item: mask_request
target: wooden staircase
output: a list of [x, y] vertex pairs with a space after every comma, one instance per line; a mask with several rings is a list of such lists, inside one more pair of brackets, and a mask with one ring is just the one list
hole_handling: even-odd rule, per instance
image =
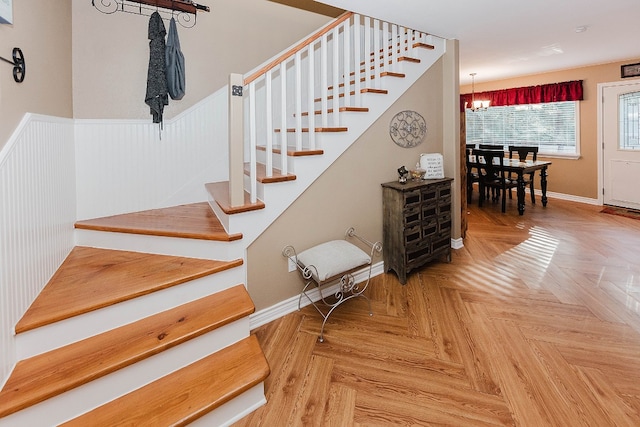
[[[404, 28], [394, 28], [388, 35], [384, 24], [378, 35], [379, 25], [350, 12], [244, 77], [243, 82], [249, 111], [239, 125], [230, 124], [231, 129], [241, 129], [246, 136], [243, 148], [250, 151], [235, 155], [235, 159], [243, 159], [243, 176], [230, 174], [231, 182], [223, 181], [206, 184], [209, 204], [229, 234], [241, 231], [250, 243], [258, 236], [384, 112], [429, 68], [441, 57], [445, 50], [443, 41], [435, 36]], [[241, 200], [239, 192], [244, 190], [244, 205], [232, 207], [229, 202], [232, 198]], [[333, 61], [328, 61], [328, 36], [332, 39]], [[363, 35], [352, 43], [340, 44], [355, 33]], [[273, 186], [269, 184], [287, 182], [287, 190], [283, 190], [284, 184]], [[353, 61], [339, 59], [350, 54]], [[372, 49], [361, 55], [360, 48]], [[229, 194], [230, 188], [234, 189], [234, 197]], [[279, 92], [280, 87], [287, 87], [286, 91]], [[243, 145], [236, 141], [232, 147]], [[398, 43], [387, 43], [397, 38]], [[292, 102], [287, 96], [296, 98]]]
[[[254, 306], [243, 284], [230, 282], [236, 277], [223, 274], [243, 268], [242, 258], [225, 261], [82, 246], [76, 246], [16, 326], [19, 361], [0, 393], [0, 426], [97, 425], [184, 425], [198, 419], [209, 425], [224, 425], [264, 404], [262, 383], [269, 373], [269, 366], [255, 338], [249, 335], [249, 315], [254, 312]], [[108, 233], [153, 235], [159, 238], [209, 240], [219, 244], [241, 239], [241, 235], [226, 235], [206, 202], [77, 222], [76, 228]]]
[[[337, 99], [327, 114], [345, 114], [354, 119], [340, 125], [272, 128], [273, 134], [318, 133], [327, 137], [316, 146], [291, 146], [288, 141], [270, 146], [273, 153], [285, 151], [289, 162], [321, 159], [313, 167], [281, 173], [276, 163], [268, 175], [263, 164], [258, 164], [253, 179], [259, 183], [261, 198], [253, 202], [247, 193], [242, 206], [231, 206], [228, 181], [204, 184], [210, 201], [80, 221], [75, 224], [76, 246], [15, 327], [18, 363], [0, 393], [0, 426], [99, 425], [183, 425], [197, 421], [206, 426], [228, 425], [265, 403], [262, 383], [269, 374], [269, 366], [250, 328], [249, 316], [255, 309], [243, 283], [245, 248], [325, 170], [425, 70], [417, 69], [404, 73], [387, 71], [377, 77], [389, 88], [360, 87], [363, 97], [387, 97], [387, 104], [359, 106], [338, 106]], [[331, 90], [330, 100], [354, 95], [352, 88], [341, 85]], [[323, 113], [314, 107], [299, 113], [307, 121]], [[400, 60], [410, 64], [420, 63], [420, 59], [402, 56]], [[373, 52], [370, 63], [387, 60]], [[256, 156], [267, 151], [265, 146], [256, 145]], [[425, 43], [416, 43], [413, 48], [434, 49]], [[242, 165], [248, 175], [252, 166]]]

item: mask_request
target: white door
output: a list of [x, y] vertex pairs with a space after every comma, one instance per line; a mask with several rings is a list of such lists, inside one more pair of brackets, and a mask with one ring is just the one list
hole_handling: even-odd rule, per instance
[[604, 204], [636, 209], [640, 209], [640, 81], [637, 81], [603, 87], [603, 166]]

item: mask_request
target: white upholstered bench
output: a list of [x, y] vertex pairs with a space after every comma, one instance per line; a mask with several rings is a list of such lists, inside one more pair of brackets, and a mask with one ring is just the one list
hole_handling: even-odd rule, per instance
[[[373, 315], [369, 298], [363, 294], [369, 284], [374, 256], [379, 255], [383, 245], [379, 242], [372, 243], [356, 234], [353, 226], [346, 231], [344, 240], [334, 240], [317, 245], [299, 253], [290, 245], [283, 249], [282, 254], [294, 264], [301, 275], [305, 283], [299, 297], [298, 308], [300, 310], [302, 297], [306, 297], [323, 318], [319, 339], [320, 343], [324, 341], [323, 333], [326, 322], [335, 309], [343, 303], [355, 297], [363, 297], [368, 301], [370, 315]], [[356, 283], [353, 273], [368, 266], [368, 274], [365, 283]], [[368, 246], [370, 250], [369, 254], [347, 240], [356, 239]], [[307, 293], [314, 284], [317, 288], [320, 298], [315, 302]], [[326, 289], [335, 283], [340, 283], [336, 291], [332, 294]]]

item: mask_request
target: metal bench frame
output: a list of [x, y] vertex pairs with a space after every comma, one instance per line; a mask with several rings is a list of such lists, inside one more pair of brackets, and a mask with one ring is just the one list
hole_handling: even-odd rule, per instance
[[[352, 226], [345, 233], [345, 240], [356, 239], [368, 246], [370, 250], [369, 257], [369, 263], [358, 265], [325, 280], [315, 280], [319, 277], [317, 267], [312, 263], [306, 266], [299, 262], [295, 248], [289, 244], [283, 249], [282, 255], [287, 258], [294, 264], [301, 275], [305, 284], [300, 294], [298, 304], [298, 310], [300, 310], [303, 296], [307, 298], [323, 318], [318, 342], [324, 342], [324, 328], [329, 317], [337, 307], [349, 300], [358, 297], [366, 298], [369, 306], [369, 315], [372, 316], [371, 301], [364, 293], [370, 282], [373, 263], [375, 256], [380, 254], [382, 250], [382, 244], [378, 242], [373, 243], [356, 234], [355, 230]], [[363, 282], [356, 283], [353, 273], [368, 266], [367, 280]], [[318, 287], [320, 298], [317, 303], [307, 293], [310, 287]], [[335, 283], [339, 281], [339, 288], [332, 294], [327, 292], [327, 286]], [[333, 256], [339, 257], [341, 252], [336, 252]]]

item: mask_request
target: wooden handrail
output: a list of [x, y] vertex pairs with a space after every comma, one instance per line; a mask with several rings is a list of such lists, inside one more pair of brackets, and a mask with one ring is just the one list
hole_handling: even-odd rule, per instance
[[307, 38], [291, 49], [244, 79], [244, 85], [247, 85], [254, 81], [268, 71], [274, 68], [284, 61], [290, 58], [310, 44], [342, 23], [351, 17], [354, 13], [349, 11], [341, 15], [333, 22]]

